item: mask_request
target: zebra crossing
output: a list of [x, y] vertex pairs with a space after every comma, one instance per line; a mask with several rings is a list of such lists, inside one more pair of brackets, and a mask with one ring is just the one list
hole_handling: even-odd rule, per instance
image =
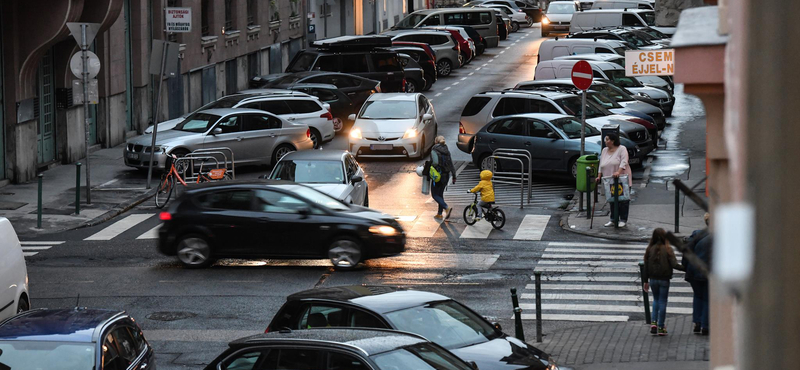
[[[531, 190], [532, 198], [529, 204], [525, 198], [524, 204], [534, 206], [557, 206], [569, 196], [574, 195], [575, 190], [574, 185], [568, 183], [564, 184], [552, 182], [534, 181], [531, 185]], [[444, 194], [448, 203], [469, 204], [474, 200], [473, 195], [466, 192], [476, 186], [480, 178], [480, 169], [469, 163], [459, 172], [457, 182], [448, 186]], [[504, 183], [494, 182], [495, 196], [497, 204], [506, 205], [518, 205], [520, 201], [520, 188], [519, 184], [512, 185]], [[523, 198], [527, 197], [527, 182], [524, 187], [524, 194]]]
[[65, 243], [65, 241], [20, 241], [24, 257], [30, 257], [56, 246]]
[[[644, 316], [644, 302], [642, 292], [639, 263], [642, 260], [647, 244], [624, 244], [581, 242], [549, 242], [536, 266], [535, 271], [541, 272], [541, 312], [543, 320], [605, 322], [629, 321], [633, 315], [637, 319]], [[690, 285], [683, 280], [683, 272], [675, 270], [670, 284], [667, 314], [692, 314], [692, 291]], [[528, 320], [536, 320], [535, 293], [535, 276], [531, 276], [531, 283], [527, 284], [520, 297], [520, 306], [523, 310], [522, 318]], [[652, 294], [648, 291], [650, 301], [652, 305]], [[681, 254], [676, 251], [676, 256], [680, 260]]]

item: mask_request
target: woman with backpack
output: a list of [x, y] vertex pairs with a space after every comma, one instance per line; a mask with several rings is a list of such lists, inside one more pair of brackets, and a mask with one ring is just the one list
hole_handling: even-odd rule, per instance
[[684, 270], [684, 266], [678, 263], [674, 252], [666, 238], [666, 231], [661, 228], [656, 228], [653, 233], [650, 241], [644, 255], [644, 269], [642, 278], [644, 292], [652, 288], [653, 296], [652, 312], [653, 318], [650, 330], [651, 334], [657, 334], [660, 336], [667, 336], [667, 331], [665, 325], [666, 313], [670, 282], [673, 273], [672, 269]]
[[[433, 199], [438, 205], [438, 212], [435, 218], [440, 219], [444, 218], [449, 219], [453, 208], [448, 206], [444, 199], [443, 195], [449, 179], [452, 175], [452, 183], [456, 182], [455, 170], [450, 153], [445, 143], [445, 139], [442, 135], [435, 138], [435, 144], [432, 148], [431, 155], [431, 167], [440, 174], [439, 181], [433, 182], [431, 194]], [[443, 211], [446, 211], [445, 216], [443, 216]]]

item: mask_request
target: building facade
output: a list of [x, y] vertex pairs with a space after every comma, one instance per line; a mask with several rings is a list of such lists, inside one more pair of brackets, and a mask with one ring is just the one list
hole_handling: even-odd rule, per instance
[[430, 0], [308, 0], [309, 22], [314, 31], [309, 33], [309, 39], [321, 39], [346, 35], [359, 35], [379, 33], [392, 27], [407, 15], [417, 10], [430, 8], [434, 8], [434, 1]]
[[[28, 182], [39, 172], [57, 164], [74, 162], [86, 155], [83, 105], [72, 105], [71, 88], [76, 77], [70, 72], [69, 59], [80, 49], [66, 27], [69, 22], [97, 23], [101, 27], [90, 48], [101, 60], [98, 82], [99, 104], [90, 106], [89, 148], [111, 147], [121, 144], [129, 137], [140, 134], [150, 123], [180, 116], [220, 97], [246, 88], [249, 79], [257, 75], [282, 72], [295, 53], [304, 47], [307, 27], [305, 0], [39, 0], [32, 2], [0, 2], [0, 72], [0, 181]], [[157, 118], [153, 117], [158, 81], [149, 68], [152, 39], [165, 39], [180, 44], [178, 74], [163, 81], [161, 109]], [[167, 6], [191, 8], [192, 32], [165, 34], [164, 10]]]

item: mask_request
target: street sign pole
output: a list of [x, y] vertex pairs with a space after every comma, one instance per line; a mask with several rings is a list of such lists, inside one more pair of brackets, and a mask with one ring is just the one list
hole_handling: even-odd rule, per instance
[[576, 62], [571, 71], [571, 79], [575, 87], [582, 90], [581, 126], [581, 132], [580, 155], [585, 156], [585, 140], [586, 122], [585, 118], [586, 104], [586, 91], [590, 88], [593, 81], [593, 71], [591, 66], [585, 61], [581, 60], [581, 61]]
[[158, 128], [158, 115], [160, 110], [161, 100], [161, 94], [167, 55], [168, 42], [163, 42], [160, 67], [160, 71], [158, 75], [159, 82], [158, 87], [155, 111], [153, 115], [153, 128], [148, 169], [147, 183], [146, 188], [151, 189], [151, 184], [153, 165], [153, 160], [155, 153], [155, 147]]
[[83, 65], [82, 68], [83, 92], [84, 123], [85, 125], [85, 160], [86, 164], [85, 168], [86, 174], [86, 203], [91, 205], [90, 164], [89, 152], [90, 134], [90, 129], [91, 127], [89, 115], [89, 72], [88, 67], [89, 63], [87, 51], [88, 51], [88, 44], [86, 30], [89, 25], [87, 24], [81, 24], [81, 48]]
[[586, 104], [587, 106], [586, 99], [586, 90], [582, 90], [582, 98], [581, 121], [581, 136], [580, 155], [583, 156], [585, 155], [585, 142], [586, 120]]

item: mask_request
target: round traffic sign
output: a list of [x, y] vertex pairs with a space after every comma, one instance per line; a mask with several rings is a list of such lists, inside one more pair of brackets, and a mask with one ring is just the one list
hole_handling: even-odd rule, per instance
[[[100, 60], [96, 54], [90, 51], [87, 51], [88, 66], [89, 78], [91, 79], [96, 77], [99, 73], [101, 66]], [[78, 78], [82, 78], [83, 69], [83, 65], [82, 52], [78, 51], [77, 53], [73, 55], [70, 61], [70, 68], [73, 74]]]
[[593, 73], [591, 65], [587, 62], [582, 60], [576, 63], [573, 67], [571, 73], [571, 78], [574, 85], [579, 89], [583, 90], [587, 90], [591, 86], [593, 78]]

